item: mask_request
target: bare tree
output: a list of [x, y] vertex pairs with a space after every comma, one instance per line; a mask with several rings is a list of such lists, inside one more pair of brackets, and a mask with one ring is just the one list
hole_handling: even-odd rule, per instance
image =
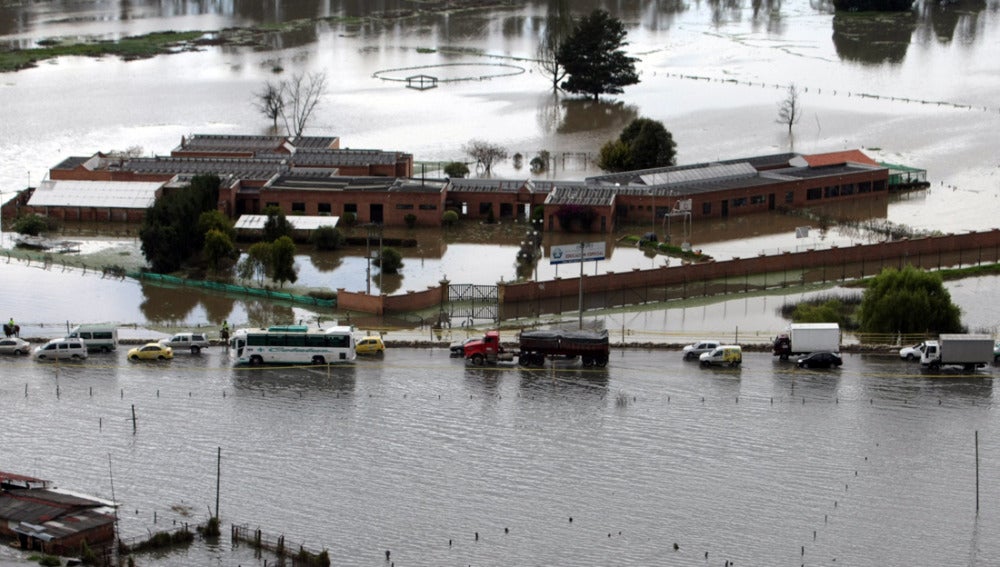
[[486, 174], [490, 173], [494, 162], [507, 159], [508, 155], [507, 149], [499, 145], [490, 143], [486, 141], [473, 139], [467, 144], [463, 146], [463, 151], [477, 161], [477, 168], [481, 166]]
[[123, 159], [135, 158], [142, 157], [144, 150], [142, 146], [135, 145], [123, 150], [111, 150], [108, 154], [109, 157]]
[[261, 91], [254, 93], [254, 106], [263, 114], [273, 122], [273, 129], [277, 130], [278, 126], [277, 122], [279, 117], [283, 115], [284, 101], [282, 92], [283, 90], [283, 83], [275, 83], [267, 81]]
[[301, 135], [304, 130], [313, 111], [326, 91], [326, 76], [324, 72], [307, 74], [296, 73], [290, 80], [282, 82], [282, 97], [285, 102], [282, 107], [281, 115], [285, 123], [288, 134], [296, 137]]
[[558, 91], [560, 82], [564, 79], [567, 73], [565, 69], [558, 60], [558, 54], [562, 41], [572, 32], [573, 22], [566, 0], [561, 0], [549, 8], [550, 12], [545, 21], [545, 31], [537, 47], [535, 64], [539, 71], [552, 82], [553, 91]]
[[778, 117], [776, 122], [780, 124], [787, 124], [789, 133], [791, 134], [793, 125], [797, 123], [800, 119], [803, 111], [800, 99], [800, 94], [795, 84], [793, 83], [787, 87], [786, 97], [779, 107]]

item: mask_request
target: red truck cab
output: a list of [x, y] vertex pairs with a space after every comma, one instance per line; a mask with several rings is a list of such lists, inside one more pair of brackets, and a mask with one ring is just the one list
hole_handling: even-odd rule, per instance
[[473, 365], [482, 365], [488, 362], [494, 363], [498, 360], [498, 356], [504, 352], [503, 348], [500, 344], [499, 331], [487, 331], [482, 339], [470, 342], [464, 346], [465, 359], [472, 361]]

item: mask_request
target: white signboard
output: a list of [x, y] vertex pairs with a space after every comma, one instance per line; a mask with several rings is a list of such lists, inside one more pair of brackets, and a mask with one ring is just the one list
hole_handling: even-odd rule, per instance
[[551, 250], [550, 265], [579, 262], [604, 260], [606, 255], [606, 244], [603, 240], [599, 242], [583, 243], [566, 245], [552, 246]]

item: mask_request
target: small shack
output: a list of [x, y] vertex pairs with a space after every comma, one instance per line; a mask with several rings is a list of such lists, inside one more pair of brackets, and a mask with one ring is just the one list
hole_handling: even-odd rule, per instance
[[73, 555], [78, 554], [84, 541], [93, 549], [112, 545], [115, 537], [115, 506], [112, 502], [56, 488], [48, 481], [0, 471], [0, 536], [7, 537], [22, 549], [57, 555]]

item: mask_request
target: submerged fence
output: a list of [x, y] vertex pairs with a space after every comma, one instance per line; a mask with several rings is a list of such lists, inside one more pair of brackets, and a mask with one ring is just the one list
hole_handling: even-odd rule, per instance
[[337, 301], [333, 299], [324, 299], [271, 290], [224, 283], [189, 279], [149, 272], [131, 272], [126, 275], [135, 279], [161, 283], [169, 285], [198, 288], [222, 292], [265, 298], [275, 300], [280, 300], [307, 305], [332, 308], [337, 308]]

